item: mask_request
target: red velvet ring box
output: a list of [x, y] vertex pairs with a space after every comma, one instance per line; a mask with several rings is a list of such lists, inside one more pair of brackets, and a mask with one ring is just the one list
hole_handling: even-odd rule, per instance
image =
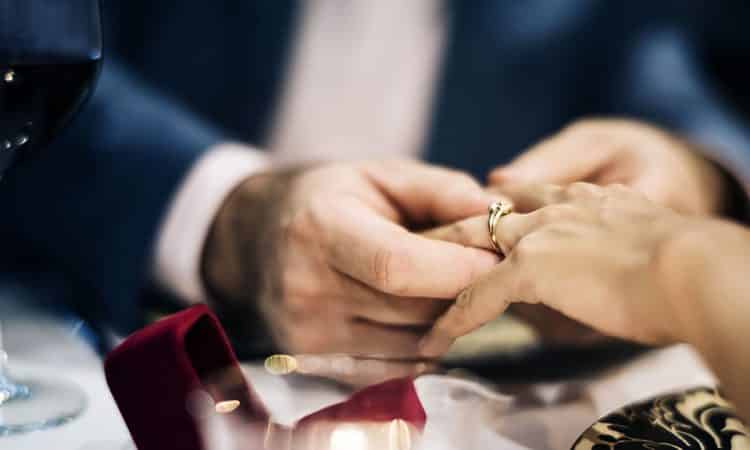
[[[206, 391], [215, 402], [240, 399], [240, 407], [236, 412], [247, 422], [255, 422], [265, 427], [270, 423], [269, 415], [263, 403], [244, 377], [232, 348], [219, 322], [206, 306], [198, 305], [165, 318], [133, 334], [109, 354], [105, 362], [106, 377], [111, 392], [135, 443], [139, 450], [204, 450], [200, 431], [188, 404], [195, 392]], [[382, 422], [400, 419], [420, 431], [424, 428], [426, 417], [411, 379], [397, 379], [367, 388], [355, 394], [347, 401], [326, 408], [302, 419], [291, 430], [292, 434], [312, 428], [315, 423]], [[255, 450], [265, 448], [263, 438], [255, 442], [246, 442], [244, 448]], [[221, 383], [214, 382], [220, 373]]]

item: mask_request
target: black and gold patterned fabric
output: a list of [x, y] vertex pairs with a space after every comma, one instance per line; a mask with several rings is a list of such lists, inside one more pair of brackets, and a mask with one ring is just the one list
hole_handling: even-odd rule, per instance
[[601, 419], [581, 435], [574, 445], [572, 450], [688, 450], [708, 450], [717, 449], [750, 450], [750, 438], [746, 426], [737, 415], [733, 407], [721, 394], [718, 390], [710, 388], [697, 388], [686, 391], [662, 396], [627, 406]]

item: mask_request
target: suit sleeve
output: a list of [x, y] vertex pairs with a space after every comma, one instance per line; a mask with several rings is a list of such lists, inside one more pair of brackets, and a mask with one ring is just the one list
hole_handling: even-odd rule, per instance
[[50, 263], [83, 286], [90, 295], [79, 308], [93, 313], [93, 317], [114, 324], [118, 330], [131, 330], [140, 324], [139, 295], [151, 278], [152, 251], [162, 217], [181, 180], [198, 158], [211, 146], [222, 140], [222, 131], [203, 122], [180, 105], [151, 91], [114, 61], [104, 65], [94, 95], [82, 111], [52, 145], [11, 171], [0, 186], [0, 200], [5, 216], [0, 222], [0, 242], [5, 254], [21, 255]]

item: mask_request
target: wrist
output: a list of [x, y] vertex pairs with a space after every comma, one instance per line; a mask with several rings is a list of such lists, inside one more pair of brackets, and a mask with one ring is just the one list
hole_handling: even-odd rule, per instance
[[689, 219], [685, 226], [675, 232], [663, 248], [660, 275], [674, 321], [674, 340], [691, 344], [700, 347], [705, 344], [711, 311], [721, 306], [716, 303], [722, 301], [727, 287], [732, 283], [728, 277], [737, 275], [736, 271], [743, 269], [744, 256], [750, 249], [750, 233], [741, 227], [730, 222], [714, 219]]
[[668, 321], [668, 339], [675, 342], [691, 342], [700, 305], [703, 301], [703, 286], [706, 273], [706, 264], [710, 250], [707, 244], [711, 242], [708, 229], [712, 221], [703, 219], [681, 218], [682, 222], [672, 230], [657, 251], [657, 263], [656, 272], [663, 299], [656, 299], [664, 302], [667, 307], [668, 317], [658, 319]]
[[196, 303], [206, 301], [206, 290], [201, 275], [202, 252], [210, 229], [220, 208], [230, 192], [244, 179], [255, 173], [260, 172], [268, 163], [265, 154], [242, 145], [229, 143], [223, 143], [210, 148], [196, 161], [177, 188], [159, 227], [154, 246], [154, 272], [156, 281], [186, 303]]
[[243, 256], [245, 245], [238, 245], [238, 238], [243, 227], [253, 231], [243, 234], [254, 235], [265, 220], [262, 216], [268, 212], [264, 206], [269, 174], [261, 173], [246, 178], [235, 187], [224, 200], [212, 223], [204, 245], [201, 261], [201, 277], [213, 302], [237, 302], [236, 298], [243, 290], [247, 282], [243, 274], [243, 267], [247, 262]]
[[267, 299], [274, 297], [278, 283], [274, 278], [277, 265], [275, 248], [278, 218], [291, 180], [298, 170], [287, 170], [256, 174], [242, 181], [227, 197], [215, 217], [204, 246], [201, 263], [201, 273], [209, 298], [209, 303], [222, 321], [240, 354], [253, 355], [269, 350], [272, 346], [269, 329], [264, 325], [268, 316]]

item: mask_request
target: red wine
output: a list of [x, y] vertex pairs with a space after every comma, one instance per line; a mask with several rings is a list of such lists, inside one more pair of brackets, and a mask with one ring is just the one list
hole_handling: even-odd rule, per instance
[[0, 64], [0, 175], [17, 159], [48, 144], [51, 140], [67, 123], [85, 101], [90, 93], [99, 70], [99, 58], [77, 62], [41, 64]]

